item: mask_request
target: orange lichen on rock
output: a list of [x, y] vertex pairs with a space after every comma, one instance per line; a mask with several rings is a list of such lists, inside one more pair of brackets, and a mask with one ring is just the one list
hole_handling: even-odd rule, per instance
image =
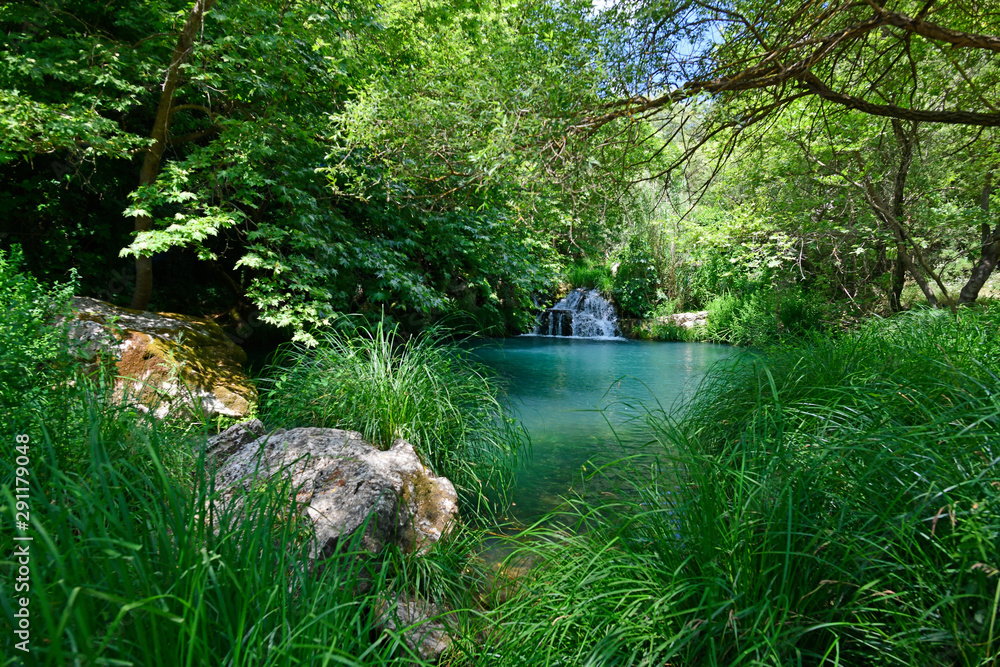
[[247, 355], [213, 322], [176, 314], [142, 312], [119, 308], [94, 299], [76, 298], [74, 302], [75, 319], [71, 323], [71, 338], [75, 340], [80, 356], [93, 363], [112, 363], [116, 371], [115, 394], [120, 400], [132, 402], [161, 416], [180, 412], [203, 413], [207, 418], [219, 415], [242, 417], [250, 412], [257, 399], [256, 389], [242, 367]]

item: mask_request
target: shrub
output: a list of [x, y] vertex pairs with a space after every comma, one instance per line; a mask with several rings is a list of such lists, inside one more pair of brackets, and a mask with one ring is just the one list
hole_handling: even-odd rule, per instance
[[740, 302], [733, 294], [726, 293], [715, 298], [707, 304], [707, 319], [705, 327], [705, 334], [708, 339], [723, 342], [730, 342], [730, 329], [733, 323], [734, 317]]
[[379, 324], [372, 328], [360, 327], [352, 332], [327, 333], [314, 350], [296, 344], [280, 350], [275, 359], [275, 377], [263, 380], [262, 415], [267, 422], [281, 427], [304, 426], [334, 427], [358, 430], [375, 445], [388, 449], [398, 437], [409, 441], [437, 474], [449, 477], [465, 498], [477, 505], [488, 498], [504, 503], [523, 442], [498, 394], [486, 376], [486, 369], [468, 359], [466, 352], [428, 331], [409, 338]]
[[613, 281], [612, 294], [622, 313], [627, 316], [644, 317], [655, 305], [659, 280], [656, 258], [646, 239], [639, 235], [633, 235], [623, 249], [616, 254], [618, 268]]
[[708, 315], [705, 335], [708, 339], [740, 346], [762, 346], [787, 337], [801, 337], [814, 332], [822, 331], [827, 325], [827, 315], [825, 307], [800, 288], [794, 287], [777, 292], [769, 289], [758, 289], [739, 296], [728, 293], [714, 299], [707, 305]]
[[23, 255], [16, 245], [8, 254], [0, 249], [0, 422], [11, 432], [26, 423], [32, 410], [42, 410], [45, 404], [52, 404], [57, 392], [53, 391], [55, 385], [66, 381], [72, 374], [66, 371], [72, 364], [68, 349], [66, 328], [55, 324], [59, 317], [67, 314], [75, 286], [75, 280], [46, 289], [30, 274], [23, 270]]

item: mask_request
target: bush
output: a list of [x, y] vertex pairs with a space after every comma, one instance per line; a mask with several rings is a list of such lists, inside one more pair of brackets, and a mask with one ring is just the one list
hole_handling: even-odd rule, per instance
[[776, 293], [772, 290], [758, 289], [739, 296], [728, 293], [714, 299], [707, 305], [708, 315], [705, 335], [708, 339], [740, 346], [762, 346], [789, 337], [802, 337], [808, 334], [824, 330], [827, 318], [826, 308], [800, 288], [794, 287]]
[[8, 254], [0, 249], [0, 424], [4, 425], [4, 431], [12, 433], [26, 423], [32, 410], [42, 410], [46, 404], [52, 405], [57, 392], [53, 391], [55, 385], [66, 381], [72, 374], [67, 370], [72, 366], [65, 327], [55, 324], [59, 317], [67, 315], [75, 286], [75, 280], [46, 289], [31, 275], [23, 270], [23, 255], [16, 245]]
[[[1000, 382], [995, 373], [1000, 313], [969, 312], [958, 321], [934, 311], [873, 323], [859, 334], [741, 355], [714, 370], [676, 422], [662, 412], [649, 415], [657, 446], [617, 475], [635, 480], [601, 505], [581, 502], [565, 519], [574, 522], [568, 530], [540, 530], [514, 547], [511, 564], [526, 558], [537, 564], [513, 596], [487, 618], [495, 640], [488, 647], [462, 646], [476, 659], [494, 656], [492, 664], [691, 665], [773, 664], [890, 665], [990, 665], [1000, 657], [1000, 448]], [[513, 647], [537, 646], [527, 658]]]
[[437, 474], [449, 477], [466, 500], [478, 506], [488, 498], [504, 504], [523, 442], [483, 367], [469, 360], [466, 352], [428, 331], [408, 338], [379, 324], [372, 328], [361, 327], [350, 333], [336, 332], [325, 335], [315, 350], [292, 344], [275, 355], [275, 378], [263, 379], [262, 416], [267, 422], [280, 427], [305, 426], [346, 428], [360, 431], [372, 444], [388, 449], [398, 437], [409, 441]]
[[629, 240], [625, 247], [615, 255], [619, 266], [614, 277], [612, 294], [623, 315], [635, 317], [645, 317], [653, 308], [656, 302], [659, 277], [656, 258], [647, 240], [639, 235], [634, 235]]

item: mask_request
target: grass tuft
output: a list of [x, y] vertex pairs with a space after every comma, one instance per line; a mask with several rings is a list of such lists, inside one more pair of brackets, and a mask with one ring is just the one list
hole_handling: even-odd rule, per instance
[[335, 332], [326, 334], [315, 349], [292, 345], [276, 354], [274, 378], [262, 380], [265, 389], [262, 401], [263, 419], [273, 425], [288, 428], [295, 426], [335, 427], [357, 430], [378, 447], [389, 448], [398, 437], [409, 441], [438, 475], [446, 476], [457, 486], [465, 505], [477, 512], [491, 504], [504, 506], [524, 440], [487, 376], [486, 369], [470, 360], [466, 352], [430, 332], [408, 337], [379, 324], [371, 328], [361, 327], [351, 333]]

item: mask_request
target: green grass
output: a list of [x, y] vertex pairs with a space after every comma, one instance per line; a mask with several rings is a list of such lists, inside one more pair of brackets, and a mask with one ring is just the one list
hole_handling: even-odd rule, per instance
[[[65, 307], [69, 292], [46, 290], [8, 264], [0, 266], [7, 307], [0, 312], [0, 329], [29, 330], [39, 335], [33, 342], [11, 339], [3, 351], [3, 371], [33, 389], [22, 393], [0, 391], [0, 426], [7, 450], [0, 458], [0, 613], [5, 628], [17, 627], [18, 598], [29, 598], [31, 652], [15, 650], [16, 635], [8, 631], [0, 639], [0, 665], [246, 665], [416, 665], [425, 664], [403, 642], [399, 633], [378, 631], [377, 615], [387, 599], [413, 591], [454, 606], [472, 605], [471, 592], [484, 577], [469, 545], [479, 533], [461, 526], [421, 559], [390, 548], [381, 554], [363, 554], [356, 539], [345, 539], [339, 552], [316, 568], [310, 561], [312, 534], [287, 484], [250, 485], [238, 503], [221, 501], [202, 453], [206, 438], [204, 420], [160, 420], [113, 399], [112, 378], [86, 377], [66, 352], [65, 332], [51, 323], [51, 315]], [[13, 554], [17, 532], [31, 536], [30, 590], [14, 590], [20, 564]], [[28, 530], [14, 530], [18, 512], [31, 514]], [[15, 435], [31, 437], [25, 453], [15, 452]], [[31, 480], [26, 499], [16, 486], [16, 478]]]
[[614, 278], [610, 268], [607, 264], [590, 262], [577, 262], [565, 267], [565, 278], [572, 288], [579, 288], [596, 289], [608, 298], [612, 293]]
[[346, 428], [359, 431], [376, 446], [388, 449], [397, 438], [407, 439], [436, 474], [446, 476], [455, 484], [468, 510], [485, 509], [487, 501], [503, 506], [524, 442], [483, 368], [469, 360], [465, 351], [428, 332], [410, 338], [378, 325], [349, 332], [327, 333], [314, 350], [300, 346], [287, 346], [275, 356], [273, 377], [263, 381], [262, 414], [265, 422], [280, 427], [307, 426]]
[[72, 374], [65, 327], [51, 325], [54, 318], [67, 315], [75, 284], [75, 274], [69, 283], [50, 287], [43, 286], [30, 274], [22, 270], [23, 256], [18, 246], [14, 246], [8, 253], [0, 249], [0, 427], [4, 432], [31, 421], [26, 405], [53, 407], [52, 397], [59, 394], [51, 390]]
[[656, 445], [608, 474], [634, 481], [620, 486], [615, 501], [581, 501], [564, 518], [566, 530], [537, 529], [517, 540], [511, 563], [528, 559], [536, 565], [520, 582], [518, 592], [489, 615], [490, 642], [463, 644], [469, 664], [526, 665], [995, 665], [1000, 659], [1000, 447], [997, 363], [1000, 311], [964, 311], [960, 322], [940, 312], [922, 312], [873, 323], [857, 334], [745, 355], [714, 370], [676, 423], [660, 411], [649, 416]]
[[706, 305], [708, 313], [706, 326], [702, 332], [703, 339], [735, 345], [760, 347], [766, 345], [806, 337], [830, 328], [831, 315], [826, 306], [799, 288], [791, 287], [778, 292], [763, 288], [737, 295], [728, 293], [717, 296]]
[[[50, 665], [89, 664], [186, 665], [402, 664], [406, 650], [395, 637], [372, 633], [372, 616], [377, 596], [387, 589], [388, 561], [362, 556], [353, 541], [321, 569], [309, 565], [310, 534], [286, 485], [268, 485], [245, 492], [241, 509], [220, 502], [202, 457], [190, 457], [180, 477], [163, 463], [176, 450], [197, 451], [205, 436], [162, 430], [148, 418], [106, 405], [94, 399], [81, 421], [86, 427], [59, 433], [59, 439], [75, 438], [73, 445], [86, 448], [76, 471], [63, 470], [53, 437], [40, 421], [30, 429], [31, 526], [31, 653], [15, 652], [9, 632], [3, 639], [5, 664]], [[13, 583], [17, 564], [13, 558], [13, 459], [4, 456], [0, 476], [4, 482], [0, 505], [4, 534], [0, 578]], [[11, 624], [16, 606], [13, 590], [5, 584], [0, 595], [0, 615]]]
[[697, 342], [704, 339], [703, 331], [704, 327], [685, 327], [669, 321], [646, 320], [641, 322], [633, 329], [631, 337], [636, 339], [666, 342]]
[[[413, 593], [456, 609], [447, 618], [459, 630], [448, 665], [952, 665], [994, 667], [1000, 662], [1000, 308], [962, 310], [959, 320], [942, 311], [921, 311], [872, 322], [851, 335], [809, 337], [795, 345], [746, 353], [715, 368], [677, 420], [657, 409], [647, 417], [651, 443], [637, 455], [597, 470], [614, 497], [580, 499], [560, 517], [565, 528], [544, 520], [507, 544], [509, 566], [531, 565], [515, 580], [497, 579], [475, 554], [488, 531], [462, 525], [420, 558], [393, 551], [365, 556], [352, 541], [320, 569], [309, 565], [310, 534], [285, 485], [251, 486], [240, 507], [220, 501], [201, 452], [205, 433], [109, 403], [109, 386], [82, 379], [54, 345], [9, 347], [4, 362], [44, 381], [40, 394], [4, 394], [8, 448], [16, 432], [30, 434], [31, 654], [15, 652], [13, 634], [0, 639], [1, 664], [270, 665], [421, 664], [396, 634], [375, 629], [384, 600]], [[331, 336], [317, 349], [287, 348], [265, 396], [262, 415], [276, 426], [342, 426], [359, 430], [382, 447], [399, 437], [409, 438], [438, 473], [451, 476], [474, 501], [507, 486], [521, 443], [488, 379], [456, 349], [431, 336], [407, 338], [379, 327]], [[14, 626], [16, 561], [13, 554], [15, 456], [0, 457], [0, 617]], [[27, 322], [45, 336], [62, 334], [43, 326], [51, 308], [28, 308], [24, 293], [43, 304], [57, 297], [18, 280], [17, 287], [2, 324]]]

